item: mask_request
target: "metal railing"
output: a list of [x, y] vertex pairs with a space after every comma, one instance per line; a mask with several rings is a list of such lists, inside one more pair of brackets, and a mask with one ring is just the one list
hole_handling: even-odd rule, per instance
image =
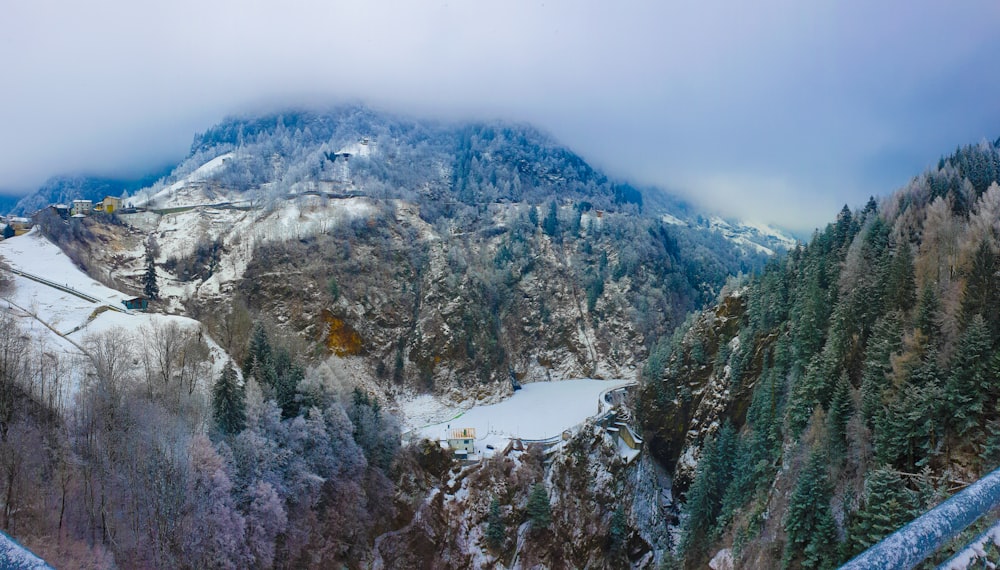
[[997, 469], [895, 532], [842, 566], [840, 570], [885, 569], [910, 569], [922, 562], [986, 513], [1000, 504], [1000, 469]]

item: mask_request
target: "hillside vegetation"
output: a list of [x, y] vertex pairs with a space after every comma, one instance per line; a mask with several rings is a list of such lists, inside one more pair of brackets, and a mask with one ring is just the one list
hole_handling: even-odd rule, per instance
[[685, 567], [702, 567], [719, 548], [732, 547], [737, 567], [831, 568], [869, 546], [1000, 463], [1000, 314], [997, 310], [1000, 291], [1000, 143], [964, 146], [890, 197], [855, 211], [846, 208], [806, 245], [773, 262], [719, 306], [693, 318], [669, 340], [658, 345], [647, 362], [641, 412], [656, 457], [675, 472], [677, 487], [685, 490], [679, 549]]

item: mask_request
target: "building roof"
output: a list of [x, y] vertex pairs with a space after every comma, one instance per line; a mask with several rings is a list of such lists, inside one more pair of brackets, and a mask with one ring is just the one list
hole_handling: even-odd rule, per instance
[[450, 439], [476, 439], [476, 428], [460, 428], [458, 429], [452, 430], [451, 434]]

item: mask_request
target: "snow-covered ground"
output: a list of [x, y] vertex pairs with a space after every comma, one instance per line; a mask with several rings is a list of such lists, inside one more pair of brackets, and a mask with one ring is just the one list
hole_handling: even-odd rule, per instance
[[0, 568], [7, 570], [52, 570], [52, 567], [28, 550], [5, 533], [0, 532]]
[[139, 193], [125, 202], [130, 205], [137, 207], [145, 207], [149, 206], [164, 207], [166, 202], [170, 202], [170, 207], [176, 207], [199, 204], [212, 201], [202, 194], [178, 194], [183, 189], [197, 187], [199, 183], [209, 178], [221, 170], [227, 161], [232, 158], [233, 153], [226, 153], [207, 162], [180, 180], [151, 194], [149, 190]]
[[[98, 299], [96, 303], [19, 275], [14, 275], [14, 288], [0, 303], [0, 309], [16, 316], [31, 340], [41, 346], [42, 351], [82, 360], [84, 356], [83, 348], [87, 338], [118, 327], [137, 337], [154, 328], [176, 323], [182, 330], [197, 331], [201, 325], [197, 321], [184, 317], [136, 312], [125, 313], [108, 310], [108, 306], [124, 309], [121, 301], [130, 297], [94, 280], [77, 268], [67, 256], [36, 229], [27, 234], [0, 242], [0, 257], [13, 268], [41, 277]], [[61, 387], [63, 405], [72, 402], [84, 375], [78, 367], [74, 367], [76, 373], [65, 375], [65, 385]], [[211, 352], [213, 362], [212, 377], [217, 377], [228, 357], [216, 343], [204, 336]]]
[[[633, 383], [626, 380], [606, 380], [579, 379], [554, 382], [540, 382], [527, 384], [508, 399], [496, 404], [477, 406], [435, 424], [415, 428], [415, 434], [433, 440], [447, 439], [453, 429], [472, 428], [476, 430], [475, 448], [479, 454], [490, 455], [487, 445], [492, 445], [496, 451], [503, 449], [510, 439], [541, 440], [559, 436], [563, 432], [606, 410], [609, 406], [602, 399], [602, 393]], [[423, 414], [448, 416], [452, 411], [446, 406], [436, 405], [430, 396], [422, 396], [400, 405], [408, 424], [417, 423]]]

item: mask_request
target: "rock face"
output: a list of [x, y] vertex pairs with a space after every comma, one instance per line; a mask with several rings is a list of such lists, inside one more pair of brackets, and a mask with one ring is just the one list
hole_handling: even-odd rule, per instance
[[[666, 530], [669, 487], [663, 487], [655, 465], [645, 453], [629, 463], [620, 454], [613, 436], [591, 421], [569, 440], [547, 449], [534, 445], [523, 451], [512, 450], [484, 462], [454, 469], [430, 488], [407, 525], [377, 538], [373, 568], [425, 567], [444, 568], [489, 567], [498, 564], [508, 568], [599, 568], [656, 568], [669, 547]], [[548, 497], [551, 522], [542, 525], [534, 519], [531, 495], [540, 487]], [[499, 516], [491, 523], [491, 507], [496, 500]]]
[[[162, 296], [153, 310], [185, 313], [202, 320], [238, 359], [241, 351], [240, 311], [259, 316], [308, 345], [312, 354], [362, 358], [371, 378], [386, 390], [425, 390], [462, 400], [496, 398], [510, 391], [511, 377], [524, 382], [579, 377], [634, 377], [652, 342], [672, 331], [683, 315], [714, 297], [728, 274], [757, 267], [766, 255], [731, 242], [717, 232], [642, 214], [642, 192], [614, 182], [565, 149], [531, 128], [499, 125], [444, 126], [386, 117], [363, 109], [344, 109], [328, 114], [299, 114], [228, 121], [197, 137], [191, 156], [166, 178], [126, 199], [136, 210], [103, 220], [120, 234], [118, 244], [81, 242], [81, 263], [114, 270], [94, 277], [111, 280], [123, 289], [141, 292], [147, 248], [156, 260]], [[104, 223], [96, 218], [85, 222], [93, 228]]]
[[[674, 475], [675, 487], [684, 491], [693, 479], [701, 444], [717, 432], [724, 418], [730, 420], [737, 429], [743, 424], [761, 364], [762, 352], [774, 339], [770, 338], [746, 339], [738, 335], [746, 309], [746, 301], [741, 290], [725, 298], [715, 309], [699, 313], [682, 338], [678, 339], [680, 350], [676, 350], [660, 376], [644, 385], [640, 411], [653, 455]], [[742, 367], [734, 371], [734, 365]]]

